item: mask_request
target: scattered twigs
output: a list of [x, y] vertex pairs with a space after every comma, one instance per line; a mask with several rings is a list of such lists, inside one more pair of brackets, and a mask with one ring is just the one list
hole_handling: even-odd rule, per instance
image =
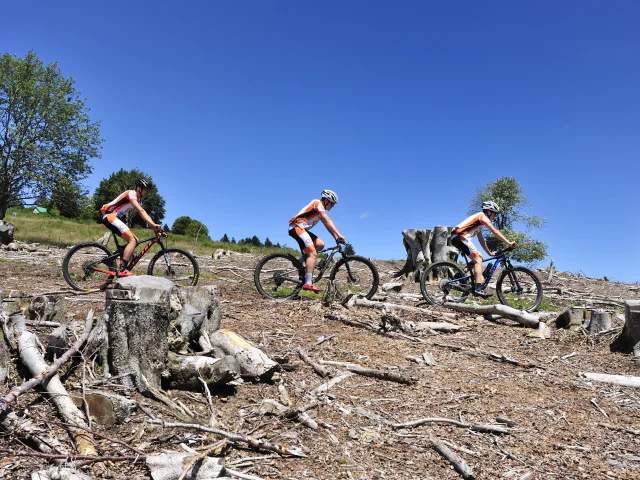
[[610, 424], [598, 423], [598, 425], [608, 429], [627, 433], [640, 436], [640, 430], [636, 430], [624, 427], [615, 426]]
[[313, 361], [306, 353], [302, 348], [298, 348], [298, 353], [299, 357], [305, 362], [310, 365], [317, 374], [323, 378], [329, 376], [329, 371], [324, 367]]
[[507, 428], [484, 424], [469, 424], [452, 419], [442, 418], [425, 418], [421, 419], [415, 420], [409, 422], [394, 424], [392, 428], [396, 429], [416, 427], [431, 423], [435, 423], [450, 424], [462, 428], [467, 428], [476, 431], [488, 433], [505, 434], [509, 434], [510, 430]]
[[227, 468], [225, 468], [225, 471], [232, 476], [235, 477], [245, 480], [265, 480], [261, 477], [258, 477], [250, 475]]
[[471, 469], [465, 461], [458, 455], [450, 449], [441, 441], [436, 438], [431, 438], [430, 440], [431, 444], [436, 451], [449, 462], [453, 465], [454, 469], [466, 480], [472, 480], [475, 478]]
[[310, 393], [316, 395], [322, 394], [326, 394], [327, 391], [338, 383], [354, 375], [349, 371], [341, 374], [323, 383]]
[[334, 338], [338, 334], [330, 334], [332, 335], [327, 335], [329, 336], [319, 338], [316, 342], [316, 345], [319, 345], [325, 342]]
[[482, 315], [487, 314], [496, 314], [515, 321], [527, 327], [534, 328], [538, 328], [539, 318], [537, 315], [516, 309], [503, 305], [468, 305], [446, 302], [444, 306], [453, 310], [468, 313], [478, 314]]
[[110, 456], [88, 455], [53, 454], [44, 453], [32, 451], [24, 452], [11, 449], [0, 449], [0, 453], [8, 457], [31, 457], [44, 458], [52, 460], [64, 460], [68, 462], [83, 460], [85, 461], [77, 465], [79, 466], [85, 466], [92, 463], [101, 462], [109, 462], [126, 461], [135, 463], [138, 462], [144, 462], [147, 457], [139, 455], [133, 456]]
[[61, 356], [48, 368], [21, 385], [12, 389], [9, 393], [0, 398], [0, 412], [6, 408], [8, 404], [16, 400], [17, 397], [27, 392], [43, 382], [54, 376], [59, 368], [64, 364], [76, 353], [80, 350], [88, 338], [93, 324], [93, 310], [91, 310], [87, 316], [85, 327], [82, 335], [75, 344]]
[[595, 398], [592, 398], [590, 401], [591, 404], [604, 416], [608, 418], [608, 414], [601, 408]]
[[236, 434], [215, 428], [192, 423], [168, 422], [156, 418], [150, 420], [150, 423], [160, 425], [166, 428], [176, 428], [193, 429], [215, 434], [227, 439], [235, 443], [242, 443], [248, 445], [249, 447], [258, 451], [271, 451], [284, 456], [305, 457], [307, 456], [295, 448], [289, 448], [276, 444], [256, 439], [250, 436], [240, 434]]
[[215, 409], [213, 403], [212, 396], [210, 392], [209, 388], [206, 382], [202, 377], [198, 377], [199, 381], [203, 384], [203, 387], [205, 391], [210, 412], [210, 423], [209, 421], [211, 427], [217, 427], [217, 422], [215, 413]]
[[420, 338], [407, 335], [402, 333], [382, 331], [378, 328], [367, 323], [358, 320], [354, 320], [337, 313], [326, 313], [324, 317], [331, 320], [338, 321], [350, 326], [358, 328], [362, 328], [381, 335], [392, 338], [399, 338], [416, 343], [427, 343], [426, 341]]
[[416, 382], [416, 379], [412, 377], [407, 378], [399, 374], [387, 371], [373, 369], [364, 367], [357, 365], [347, 366], [346, 369], [351, 372], [364, 376], [376, 378], [381, 380], [390, 381], [403, 384], [412, 384]]
[[205, 460], [209, 456], [215, 454], [221, 454], [225, 449], [228, 445], [228, 441], [224, 439], [217, 442], [210, 446], [204, 451], [197, 455], [192, 456], [185, 464], [182, 473], [178, 479], [179, 480], [183, 480], [187, 478], [192, 478], [190, 474], [194, 466], [197, 462]]
[[520, 360], [514, 359], [503, 354], [496, 354], [496, 353], [478, 350], [455, 345], [433, 342], [432, 345], [446, 348], [466, 354], [470, 356], [479, 357], [483, 357], [494, 361], [503, 362], [527, 368], [536, 368], [545, 369], [545, 367], [535, 362], [528, 360]]

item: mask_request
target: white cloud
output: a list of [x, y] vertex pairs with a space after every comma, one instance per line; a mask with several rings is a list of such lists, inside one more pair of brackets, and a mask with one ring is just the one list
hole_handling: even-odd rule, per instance
[[369, 217], [370, 215], [370, 213], [368, 212], [364, 212], [360, 214], [360, 218], [363, 219], [365, 219]]

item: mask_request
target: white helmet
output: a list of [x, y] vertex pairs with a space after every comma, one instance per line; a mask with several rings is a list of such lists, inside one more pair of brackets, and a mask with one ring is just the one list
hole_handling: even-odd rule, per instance
[[330, 190], [323, 190], [321, 194], [321, 197], [326, 199], [335, 204], [337, 204], [338, 200], [338, 196], [337, 195], [334, 191]]
[[498, 205], [495, 202], [491, 201], [484, 201], [482, 204], [482, 211], [487, 210], [492, 211], [496, 213], [500, 213], [500, 209]]

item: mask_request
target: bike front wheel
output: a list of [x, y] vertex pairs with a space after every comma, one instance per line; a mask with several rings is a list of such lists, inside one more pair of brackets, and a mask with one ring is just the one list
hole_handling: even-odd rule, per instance
[[105, 290], [115, 277], [116, 271], [116, 259], [110, 251], [103, 245], [98, 243], [91, 242], [76, 245], [68, 252], [63, 261], [62, 268], [63, 277], [72, 288], [83, 291], [100, 290]]
[[258, 292], [266, 298], [281, 299], [291, 298], [298, 294], [301, 289], [304, 282], [304, 270], [302, 264], [290, 254], [278, 253], [273, 253], [262, 258], [257, 265], [254, 272], [254, 281]]
[[379, 281], [379, 276], [376, 267], [366, 258], [356, 255], [340, 259], [333, 268], [329, 278], [335, 289], [335, 300], [342, 301], [348, 294], [352, 293], [366, 298], [371, 299], [377, 290]]
[[516, 267], [509, 269], [505, 268], [498, 279], [496, 285], [496, 289], [499, 300], [503, 304], [521, 310], [532, 312], [536, 310], [542, 301], [543, 295], [542, 285], [536, 275], [530, 270], [524, 267]]
[[147, 275], [162, 277], [169, 279], [177, 286], [195, 286], [199, 278], [199, 266], [196, 259], [189, 253], [183, 250], [174, 248], [169, 248], [157, 252], [151, 260], [148, 266]]
[[471, 283], [470, 278], [464, 278], [465, 274], [456, 264], [449, 262], [435, 262], [422, 272], [420, 283], [421, 292], [425, 300], [431, 305], [437, 306], [449, 302], [461, 303], [465, 301], [469, 294], [471, 287]]

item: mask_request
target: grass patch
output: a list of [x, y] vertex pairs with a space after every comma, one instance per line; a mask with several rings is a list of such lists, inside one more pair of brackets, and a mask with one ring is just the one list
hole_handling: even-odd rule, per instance
[[[92, 221], [67, 219], [63, 217], [46, 214], [35, 214], [28, 210], [18, 210], [16, 216], [7, 217], [6, 221], [14, 224], [15, 228], [14, 233], [15, 239], [22, 242], [52, 245], [63, 248], [69, 247], [84, 242], [94, 241], [104, 235], [107, 230], [103, 225]], [[218, 249], [225, 249], [241, 253], [249, 253], [261, 256], [274, 252], [284, 250], [272, 247], [258, 247], [247, 245], [239, 245], [227, 242], [219, 242], [201, 238], [196, 239], [182, 235], [170, 234], [163, 242], [167, 248], [178, 248], [192, 252], [199, 256], [209, 256]], [[154, 236], [150, 229], [133, 228], [134, 234], [141, 240]], [[285, 251], [298, 256], [299, 251], [287, 248]], [[109, 247], [114, 249], [114, 243], [111, 239]]]

